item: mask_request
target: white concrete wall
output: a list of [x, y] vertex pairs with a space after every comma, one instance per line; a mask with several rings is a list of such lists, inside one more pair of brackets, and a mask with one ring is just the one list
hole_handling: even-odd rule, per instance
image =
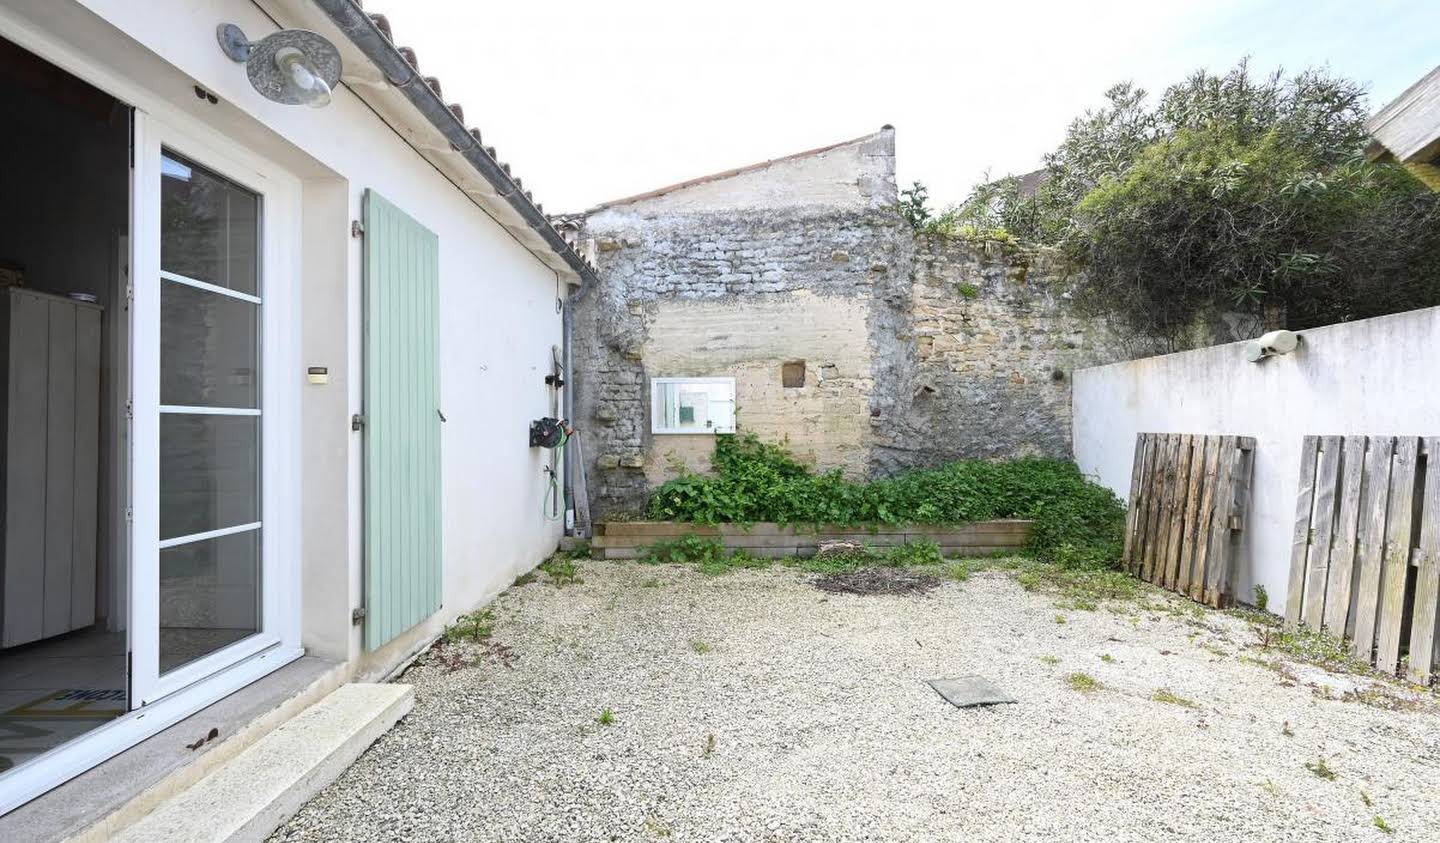
[[1250, 603], [1256, 583], [1267, 588], [1272, 611], [1285, 603], [1302, 437], [1308, 435], [1435, 435], [1440, 432], [1440, 307], [1304, 331], [1297, 352], [1256, 363], [1245, 362], [1242, 342], [1075, 371], [1072, 418], [1077, 464], [1123, 498], [1128, 495], [1135, 436], [1138, 432], [1247, 435], [1257, 438], [1251, 509], [1245, 534], [1246, 557], [1236, 579], [1236, 597]]
[[[381, 672], [445, 622], [489, 599], [554, 549], [562, 529], [541, 516], [544, 454], [526, 446], [528, 419], [550, 414], [550, 393], [543, 383], [553, 346], [561, 343], [561, 320], [556, 310], [557, 276], [383, 122], [350, 87], [338, 85], [333, 104], [322, 110], [277, 105], [261, 98], [216, 44], [216, 24], [231, 21], [256, 40], [280, 28], [250, 0], [18, 0], [6, 4], [28, 24], [82, 57], [87, 70], [119, 80], [280, 165], [302, 180], [303, 278], [282, 279], [301, 289], [303, 366], [326, 365], [332, 374], [329, 386], [302, 386], [302, 466], [302, 523], [305, 645], [323, 656], [352, 659], [360, 672]], [[379, 653], [363, 657], [358, 628], [350, 626], [349, 610], [361, 603], [361, 441], [349, 428], [349, 416], [361, 410], [361, 242], [345, 235], [351, 219], [359, 219], [365, 188], [376, 190], [439, 235], [440, 249], [442, 400], [448, 423], [443, 426], [444, 604], [442, 611]], [[195, 97], [196, 83], [219, 96], [218, 105]], [[285, 3], [262, 3], [285, 22]]]

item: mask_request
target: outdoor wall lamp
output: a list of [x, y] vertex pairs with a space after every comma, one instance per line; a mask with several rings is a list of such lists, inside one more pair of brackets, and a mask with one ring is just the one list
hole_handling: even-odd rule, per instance
[[321, 35], [310, 31], [294, 29], [277, 31], [256, 42], [251, 42], [235, 24], [221, 24], [217, 29], [217, 39], [223, 51], [234, 61], [245, 64], [248, 78], [254, 88], [267, 99], [284, 104], [302, 104], [319, 109], [331, 103], [333, 87], [338, 83], [341, 73], [341, 57], [336, 47]]
[[1269, 357], [1290, 353], [1296, 349], [1300, 341], [1300, 335], [1287, 330], [1275, 330], [1267, 333], [1257, 339], [1249, 341], [1245, 346], [1245, 357], [1248, 362], [1259, 362]]

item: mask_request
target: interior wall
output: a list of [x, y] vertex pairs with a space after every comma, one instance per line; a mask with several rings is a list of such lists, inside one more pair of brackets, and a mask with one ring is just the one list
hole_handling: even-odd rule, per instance
[[64, 296], [76, 292], [93, 294], [104, 309], [102, 352], [99, 501], [96, 617], [109, 619], [111, 629], [123, 628], [123, 618], [117, 617], [114, 583], [123, 582], [112, 514], [119, 506], [114, 455], [118, 432], [113, 424], [118, 368], [111, 339], [118, 335], [123, 311], [117, 307], [129, 210], [128, 161], [129, 129], [128, 110], [109, 96], [40, 62], [7, 42], [0, 42], [0, 112], [6, 115], [0, 135], [0, 235], [0, 266], [21, 270], [26, 288]]
[[1074, 374], [1074, 447], [1078, 465], [1124, 499], [1128, 498], [1135, 437], [1138, 432], [1247, 435], [1257, 438], [1251, 499], [1242, 545], [1244, 551], [1235, 585], [1237, 598], [1250, 603], [1256, 584], [1265, 586], [1272, 609], [1285, 604], [1303, 440], [1306, 435], [1435, 435], [1440, 432], [1440, 391], [1434, 388], [1435, 372], [1440, 370], [1440, 307], [1306, 330], [1297, 351], [1252, 364], [1243, 358], [1243, 342], [1080, 370]]

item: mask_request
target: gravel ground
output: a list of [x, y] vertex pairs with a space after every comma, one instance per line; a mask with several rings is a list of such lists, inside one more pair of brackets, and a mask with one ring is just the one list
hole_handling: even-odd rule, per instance
[[[1024, 590], [1005, 572], [980, 573], [920, 596], [857, 596], [821, 593], [802, 572], [778, 567], [708, 577], [687, 568], [583, 561], [580, 583], [560, 588], [541, 580], [509, 591], [497, 602], [491, 645], [454, 647], [423, 657], [402, 679], [415, 685], [415, 710], [273, 836], [273, 840], [693, 841], [1060, 840], [1440, 840], [1440, 723], [1434, 699], [1305, 666], [1267, 670], [1254, 629], [1242, 619], [1149, 591], [1144, 599], [1075, 611], [1052, 595]], [[922, 680], [980, 673], [1019, 700], [1017, 705], [961, 710], [949, 706]], [[1370, 702], [1408, 701], [1397, 711], [1342, 696], [1358, 687]], [[1099, 688], [1077, 691], [1076, 672], [1095, 678]], [[1172, 703], [1151, 699], [1161, 688], [1181, 698]]]

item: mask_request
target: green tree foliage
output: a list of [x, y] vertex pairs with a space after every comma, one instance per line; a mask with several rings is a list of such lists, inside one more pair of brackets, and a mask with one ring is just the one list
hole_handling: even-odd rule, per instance
[[1109, 313], [1148, 335], [1173, 338], [1215, 310], [1286, 314], [1290, 327], [1306, 327], [1440, 303], [1440, 200], [1399, 166], [1364, 160], [1366, 96], [1358, 83], [1318, 70], [1256, 78], [1244, 62], [1221, 76], [1201, 71], [1167, 90], [1152, 108], [1145, 91], [1125, 83], [1106, 91], [1106, 105], [1073, 120], [1061, 145], [1046, 157], [1045, 180], [1032, 192], [1022, 192], [1016, 177], [984, 182], [964, 204], [936, 216], [973, 229], [999, 229], [1029, 241], [1062, 247], [1087, 270], [1077, 297], [1094, 312]]
[[760, 441], [754, 434], [716, 435], [711, 476], [686, 473], [662, 485], [650, 496], [646, 515], [651, 518], [705, 523], [754, 522], [857, 524], [949, 524], [1003, 518], [1034, 519], [1031, 553], [1042, 559], [1073, 565], [1113, 564], [1121, 555], [1125, 509], [1110, 491], [1086, 479], [1072, 462], [1043, 459], [1023, 459], [1000, 462], [962, 460], [933, 469], [912, 471], [866, 483], [849, 482], [838, 470], [817, 475], [795, 460], [783, 447]]

